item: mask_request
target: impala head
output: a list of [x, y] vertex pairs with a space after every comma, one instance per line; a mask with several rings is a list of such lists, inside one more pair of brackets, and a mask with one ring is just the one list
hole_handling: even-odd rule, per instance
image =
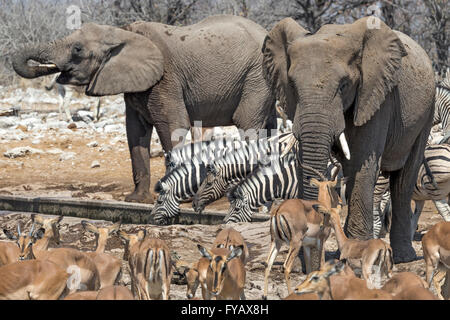
[[184, 274], [186, 279], [187, 285], [187, 289], [186, 296], [189, 300], [195, 297], [195, 294], [199, 285], [199, 273], [197, 269], [193, 267], [191, 268], [187, 268], [185, 273]]
[[209, 267], [213, 274], [213, 282], [211, 292], [214, 295], [219, 295], [223, 288], [227, 272], [227, 264], [233, 259], [239, 257], [243, 252], [243, 246], [234, 247], [231, 251], [227, 249], [223, 248], [216, 248], [209, 250], [198, 244], [197, 246], [202, 256], [210, 261]]
[[32, 214], [31, 218], [32, 218], [33, 223], [34, 223], [42, 227], [45, 231], [44, 237], [50, 239], [48, 240], [52, 240], [55, 244], [59, 245], [60, 243], [60, 235], [59, 231], [60, 225], [61, 220], [62, 222], [63, 216], [61, 216], [54, 218], [45, 218], [38, 214]]
[[313, 208], [318, 212], [322, 214], [326, 217], [328, 217], [335, 223], [340, 223], [340, 214], [342, 209], [340, 204], [336, 208], [332, 208], [330, 209], [324, 206], [319, 204], [320, 205], [313, 205]]
[[123, 259], [127, 262], [129, 254], [129, 249], [134, 245], [139, 242], [143, 240], [146, 236], [146, 230], [144, 229], [145, 230], [140, 230], [135, 234], [129, 234], [122, 230], [118, 232], [121, 239], [125, 240], [125, 247]]
[[294, 293], [299, 295], [307, 293], [314, 293], [318, 294], [321, 300], [324, 294], [330, 290], [330, 286], [329, 279], [332, 275], [340, 273], [345, 267], [345, 263], [342, 261], [338, 261], [337, 263], [333, 261], [327, 261], [324, 265], [320, 270], [311, 272], [307, 277], [303, 283], [302, 283], [294, 289]]
[[85, 231], [91, 232], [95, 235], [97, 243], [98, 243], [99, 239], [104, 240], [108, 239], [111, 236], [115, 234], [119, 231], [121, 225], [121, 221], [117, 222], [110, 226], [106, 227], [98, 227], [91, 223], [85, 220], [82, 220], [81, 223]]
[[16, 241], [20, 251], [19, 256], [19, 261], [32, 259], [36, 259], [35, 258], [32, 247], [35, 242], [43, 237], [45, 233], [45, 229], [41, 228], [36, 231], [34, 222], [29, 233], [22, 233], [19, 224], [18, 227], [18, 235], [16, 236], [9, 231], [5, 229], [4, 230], [5, 235], [11, 240]]

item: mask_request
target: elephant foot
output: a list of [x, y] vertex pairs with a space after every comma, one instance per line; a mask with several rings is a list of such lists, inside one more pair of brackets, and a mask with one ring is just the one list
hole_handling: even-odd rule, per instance
[[154, 202], [154, 196], [150, 193], [149, 192], [145, 193], [141, 193], [133, 192], [125, 197], [125, 201], [128, 202], [142, 203], [153, 204]]
[[397, 248], [393, 246], [392, 248], [393, 250], [393, 259], [395, 264], [401, 263], [405, 263], [417, 260], [417, 256], [415, 251], [412, 246], [402, 247], [397, 247]]

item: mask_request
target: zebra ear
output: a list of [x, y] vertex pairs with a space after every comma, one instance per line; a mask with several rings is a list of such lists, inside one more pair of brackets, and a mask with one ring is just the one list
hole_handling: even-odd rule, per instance
[[208, 174], [213, 174], [211, 175], [217, 176], [217, 171], [218, 171], [214, 164], [208, 164], [206, 168], [206, 170]]
[[155, 189], [154, 189], [156, 193], [162, 193], [166, 191], [168, 191], [168, 189], [166, 185], [160, 181], [158, 181], [155, 186]]

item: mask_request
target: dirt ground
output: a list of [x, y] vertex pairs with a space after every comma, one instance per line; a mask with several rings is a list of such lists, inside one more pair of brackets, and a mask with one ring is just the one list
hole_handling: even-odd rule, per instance
[[[18, 126], [13, 129], [23, 131], [24, 137], [20, 140], [0, 140], [0, 194], [7, 195], [46, 196], [124, 201], [124, 196], [133, 190], [131, 164], [125, 133], [111, 133], [82, 129], [65, 130], [52, 129], [37, 133], [30, 131], [28, 127]], [[177, 225], [161, 227], [138, 225], [123, 225], [122, 230], [134, 232], [143, 228], [166, 241], [173, 252], [186, 262], [195, 262], [200, 256], [195, 244], [211, 245], [216, 235], [223, 225], [210, 226], [198, 225], [187, 226]], [[264, 273], [264, 264], [268, 253], [270, 241], [268, 222], [262, 223], [241, 223], [233, 226], [242, 233], [248, 245], [250, 253], [250, 259], [246, 266], [247, 275], [245, 292], [247, 299], [260, 299], [263, 293]], [[411, 271], [425, 277], [425, 264], [422, 257], [421, 236], [432, 226], [441, 220], [433, 203], [428, 201], [419, 221], [419, 229], [413, 245], [420, 259], [413, 262], [395, 265], [394, 272]], [[82, 231], [80, 219], [65, 217], [61, 224], [61, 247], [73, 247], [83, 250], [93, 250], [94, 235]], [[269, 299], [280, 299], [288, 294], [282, 270], [282, 264], [287, 253], [288, 247], [284, 246], [272, 270], [269, 283]], [[0, 212], [0, 228], [16, 229], [18, 222], [23, 223], [27, 231], [31, 226], [29, 214], [22, 213]], [[12, 159], [2, 156], [11, 148], [30, 146], [45, 152]], [[152, 188], [165, 171], [163, 157], [151, 158]], [[123, 244], [116, 235], [108, 241], [107, 251], [119, 257], [123, 256]], [[336, 258], [337, 245], [333, 231], [326, 244], [327, 259]], [[172, 284], [170, 293], [171, 299], [185, 299], [186, 285]], [[206, 210], [226, 210], [228, 206], [226, 199], [222, 199], [209, 207]], [[304, 279], [305, 275], [297, 270], [291, 274], [291, 284], [296, 285]], [[130, 282], [127, 263], [123, 262], [123, 275], [121, 283], [130, 287]], [[61, 160], [61, 153], [74, 152], [74, 156], [68, 160]], [[92, 168], [92, 161], [99, 161], [100, 167]], [[122, 114], [115, 123], [125, 123]], [[99, 221], [96, 223], [106, 225], [112, 222]], [[0, 233], [0, 240], [6, 240], [5, 234]], [[96, 146], [86, 146], [91, 142], [96, 142]], [[56, 153], [46, 152], [53, 149], [58, 149]], [[183, 207], [191, 207], [187, 202]]]

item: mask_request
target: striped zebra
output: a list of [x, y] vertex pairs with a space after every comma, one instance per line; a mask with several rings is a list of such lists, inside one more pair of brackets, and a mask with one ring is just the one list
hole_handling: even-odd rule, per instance
[[441, 143], [449, 138], [450, 126], [450, 72], [447, 72], [446, 78], [438, 84], [436, 88], [435, 103], [435, 110], [433, 122], [433, 126], [441, 122], [442, 124], [442, 129], [444, 133], [444, 137], [440, 143]]
[[206, 170], [207, 173], [194, 198], [193, 207], [196, 212], [200, 213], [204, 210], [205, 206], [223, 197], [229, 189], [244, 179], [254, 170], [258, 167], [261, 161], [267, 161], [266, 157], [269, 155], [280, 155], [289, 142], [293, 137], [292, 133], [284, 133], [272, 139], [264, 139], [257, 143], [252, 142], [243, 144], [241, 148], [235, 150], [235, 152], [229, 153], [223, 158], [217, 158], [211, 163], [207, 165]]
[[250, 222], [253, 214], [258, 212], [258, 208], [265, 203], [278, 199], [292, 199], [297, 197], [298, 191], [297, 168], [296, 153], [289, 153], [283, 157], [279, 157], [278, 160], [270, 165], [261, 165], [256, 169], [243, 181], [229, 191], [228, 196], [230, 203], [230, 208], [227, 215], [224, 219], [225, 223], [236, 222]]
[[239, 147], [240, 140], [225, 138], [221, 138], [219, 139], [215, 139], [191, 143], [173, 148], [165, 157], [166, 167], [166, 174], [167, 174], [174, 169], [183, 164], [189, 164], [193, 159], [207, 163], [211, 163], [218, 155], [215, 153], [220, 153], [222, 149]]
[[[411, 223], [413, 236], [417, 227], [418, 221], [426, 200], [432, 200], [435, 204], [438, 211], [445, 221], [450, 221], [450, 207], [447, 199], [450, 194], [450, 145], [444, 144], [439, 144], [435, 145], [430, 145], [425, 148], [425, 160], [436, 182], [436, 186], [434, 186], [428, 174], [424, 164], [420, 167], [417, 179], [412, 198], [415, 202], [415, 209], [412, 215]], [[391, 212], [388, 210], [380, 211], [380, 222], [377, 222], [377, 225], [386, 225], [389, 229], [389, 223], [384, 223], [384, 218], [389, 222]], [[389, 178], [385, 176], [379, 182], [380, 188], [379, 195], [383, 189], [388, 191], [389, 187]], [[378, 196], [376, 199], [374, 196], [374, 206], [381, 206], [382, 198]], [[380, 230], [375, 230], [375, 214], [374, 216], [374, 235], [379, 236]], [[382, 192], [385, 199], [387, 193]]]
[[[206, 167], [213, 157], [217, 159], [222, 159], [228, 154], [236, 153], [241, 150], [246, 146], [250, 144], [258, 146], [262, 153], [269, 157], [268, 161], [278, 156], [267, 153], [275, 149], [273, 147], [269, 148], [273, 143], [278, 144], [281, 139], [276, 138], [265, 138], [250, 142], [235, 140], [230, 144], [227, 143], [223, 144], [224, 148], [215, 145], [213, 151], [211, 148], [211, 142], [202, 142], [200, 150], [197, 146], [186, 146], [172, 154], [170, 158], [171, 163], [169, 172], [163, 178], [159, 180], [155, 187], [155, 192], [160, 193], [151, 214], [154, 221], [158, 224], [167, 224], [169, 220], [179, 214], [179, 206], [181, 202], [185, 202], [192, 199], [206, 175]], [[295, 140], [291, 133], [287, 136]]]

